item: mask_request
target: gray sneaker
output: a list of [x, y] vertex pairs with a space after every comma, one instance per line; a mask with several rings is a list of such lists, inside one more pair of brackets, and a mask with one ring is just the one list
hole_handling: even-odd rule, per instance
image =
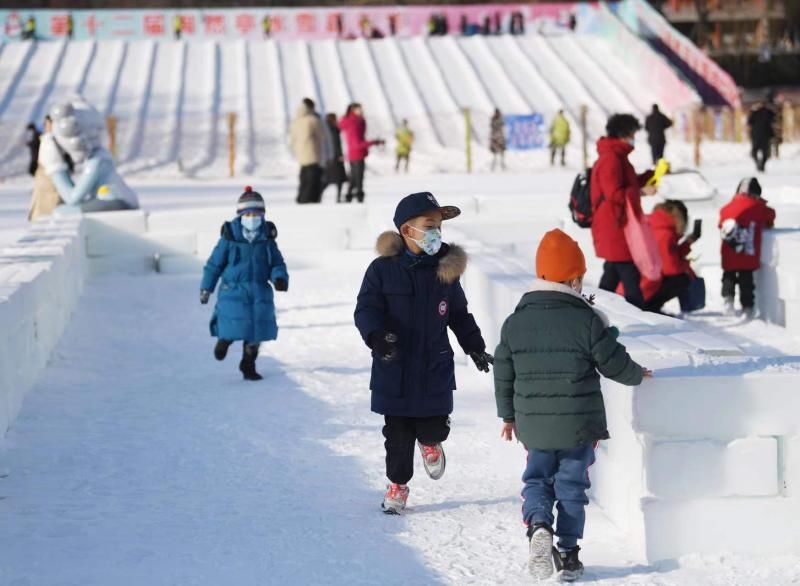
[[444, 475], [446, 464], [446, 457], [442, 445], [439, 443], [432, 446], [428, 446], [418, 442], [419, 449], [423, 462], [425, 470], [431, 479], [436, 480], [440, 479]]

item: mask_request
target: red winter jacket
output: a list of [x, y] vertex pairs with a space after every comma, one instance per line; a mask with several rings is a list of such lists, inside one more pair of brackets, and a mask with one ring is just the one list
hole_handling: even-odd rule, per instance
[[[687, 241], [679, 243], [682, 236], [678, 233], [674, 218], [668, 211], [660, 208], [654, 210], [649, 217], [649, 222], [658, 245], [662, 263], [662, 277], [675, 276], [683, 274], [694, 275], [687, 257], [691, 250], [691, 244]], [[645, 299], [648, 300], [656, 294], [661, 285], [661, 280], [653, 281], [642, 278], [641, 283], [641, 288]]]
[[725, 220], [734, 219], [737, 224], [735, 237], [744, 250], [737, 253], [733, 246], [723, 241], [721, 246], [722, 256], [722, 267], [724, 271], [731, 271], [756, 270], [760, 268], [760, 263], [762, 232], [765, 227], [771, 228], [774, 224], [776, 214], [775, 210], [769, 207], [764, 199], [752, 197], [744, 193], [738, 193], [720, 212], [720, 228]]
[[627, 158], [634, 148], [624, 140], [606, 137], [598, 139], [597, 148], [599, 157], [592, 170], [591, 179], [591, 198], [593, 210], [592, 235], [597, 256], [611, 262], [631, 262], [632, 257], [625, 239], [623, 229], [627, 221], [626, 212], [626, 201], [630, 200], [637, 215], [641, 215], [641, 188], [652, 175], [652, 171], [638, 176]]
[[339, 125], [340, 130], [344, 133], [347, 147], [347, 157], [348, 161], [362, 161], [368, 156], [369, 148], [374, 145], [379, 143], [379, 141], [366, 141], [366, 121], [364, 117], [352, 113], [345, 116], [340, 120]]

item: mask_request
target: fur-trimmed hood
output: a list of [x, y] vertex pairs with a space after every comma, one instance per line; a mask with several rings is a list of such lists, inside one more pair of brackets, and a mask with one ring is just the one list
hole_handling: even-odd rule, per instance
[[608, 316], [598, 308], [588, 299], [570, 287], [561, 283], [553, 282], [542, 279], [535, 279], [530, 291], [531, 292], [543, 291], [564, 293], [582, 301], [596, 313], [606, 327], [610, 327], [610, 322]]
[[[442, 283], [449, 284], [453, 283], [459, 279], [466, 269], [468, 258], [466, 251], [457, 244], [443, 245], [442, 251], [435, 256], [438, 260], [437, 274], [438, 278]], [[405, 245], [402, 237], [399, 233], [392, 231], [386, 231], [379, 236], [376, 243], [376, 251], [382, 257], [386, 258], [398, 256], [405, 251]]]

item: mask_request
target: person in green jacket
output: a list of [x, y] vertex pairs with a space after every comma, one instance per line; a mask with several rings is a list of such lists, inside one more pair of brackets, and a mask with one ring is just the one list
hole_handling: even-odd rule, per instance
[[[573, 581], [583, 574], [583, 566], [578, 557], [578, 539], [582, 538], [585, 521], [586, 491], [589, 487], [588, 468], [594, 461], [594, 449], [597, 441], [609, 438], [600, 379], [601, 374], [621, 384], [635, 386], [653, 374], [632, 360], [624, 346], [617, 341], [618, 329], [610, 326], [607, 317], [581, 295], [583, 278], [586, 271], [585, 258], [578, 244], [561, 230], [555, 229], [545, 234], [535, 256], [537, 280], [502, 326], [500, 342], [496, 349], [494, 366], [495, 390], [498, 415], [503, 419], [502, 436], [510, 442], [514, 433], [528, 451], [527, 465], [523, 478], [523, 514], [529, 541], [529, 571], [542, 580], [560, 570], [562, 580]], [[558, 549], [553, 547], [553, 506], [556, 502]]]
[[410, 156], [411, 151], [414, 140], [414, 134], [410, 129], [408, 125], [408, 121], [404, 119], [401, 126], [396, 131], [396, 172], [399, 172], [401, 161], [405, 160], [405, 171], [407, 174], [409, 170]]
[[563, 110], [559, 110], [552, 122], [550, 129], [550, 143], [551, 167], [555, 164], [556, 153], [560, 153], [561, 166], [565, 166], [565, 148], [570, 139], [570, 127], [569, 123], [564, 115]]

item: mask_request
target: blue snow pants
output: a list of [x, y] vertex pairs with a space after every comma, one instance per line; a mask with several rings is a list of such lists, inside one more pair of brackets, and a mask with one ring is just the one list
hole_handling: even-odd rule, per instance
[[585, 507], [589, 502], [585, 491], [590, 488], [588, 469], [595, 460], [594, 445], [583, 445], [572, 449], [551, 451], [528, 449], [527, 466], [523, 476], [523, 517], [526, 524], [543, 523], [554, 526], [553, 507], [555, 503], [558, 514], [555, 529], [559, 548], [566, 550], [576, 547], [578, 539], [582, 539], [585, 522]]

